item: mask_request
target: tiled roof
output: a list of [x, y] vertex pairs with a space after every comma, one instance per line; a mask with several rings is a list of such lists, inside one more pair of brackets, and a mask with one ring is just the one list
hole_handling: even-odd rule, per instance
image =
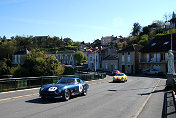
[[29, 53], [29, 51], [27, 50], [21, 50], [17, 52], [13, 55], [24, 55]]
[[[164, 35], [155, 37], [154, 39], [150, 41], [148, 45], [146, 45], [143, 49], [142, 47], [141, 52], [158, 52], [167, 51], [171, 49], [171, 36], [170, 34], [168, 35]], [[176, 50], [176, 33], [172, 35], [172, 44], [173, 50]]]
[[138, 51], [143, 47], [142, 45], [134, 44], [118, 52], [125, 52]]
[[112, 55], [109, 56], [103, 59], [104, 60], [117, 60], [118, 58], [118, 56]]

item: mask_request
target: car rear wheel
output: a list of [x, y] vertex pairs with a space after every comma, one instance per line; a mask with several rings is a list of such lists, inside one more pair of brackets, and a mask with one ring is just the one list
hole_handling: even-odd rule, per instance
[[71, 95], [69, 90], [67, 90], [69, 89], [65, 90], [64, 96], [64, 100], [68, 101], [70, 99], [70, 95]]

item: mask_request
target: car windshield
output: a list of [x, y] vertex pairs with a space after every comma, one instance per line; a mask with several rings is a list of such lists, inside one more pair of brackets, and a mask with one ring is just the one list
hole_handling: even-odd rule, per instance
[[124, 76], [124, 74], [116, 74], [116, 76]]
[[75, 83], [75, 79], [67, 78], [63, 78], [61, 79], [56, 83], [59, 84], [74, 84]]

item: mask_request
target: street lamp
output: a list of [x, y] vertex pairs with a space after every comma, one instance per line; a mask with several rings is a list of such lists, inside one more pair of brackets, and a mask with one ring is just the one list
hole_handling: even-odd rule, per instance
[[96, 61], [96, 51], [98, 48], [99, 47], [95, 47], [95, 54], [94, 52], [95, 56], [95, 73], [96, 71], [96, 64], [97, 66]]
[[165, 24], [166, 26], [170, 26], [171, 30], [171, 48], [168, 52], [168, 69], [167, 78], [166, 85], [168, 88], [172, 87], [174, 75], [175, 75], [174, 60], [174, 55], [172, 49], [172, 26], [173, 26], [171, 22], [166, 22]]

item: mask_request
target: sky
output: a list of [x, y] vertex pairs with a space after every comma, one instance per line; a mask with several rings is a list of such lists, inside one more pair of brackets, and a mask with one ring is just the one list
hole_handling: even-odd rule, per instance
[[49, 36], [53, 37], [54, 36], [65, 38], [70, 38], [74, 41], [85, 42], [92, 42], [97, 39], [101, 39], [101, 37], [110, 36], [112, 35], [117, 36], [121, 36], [125, 37], [129, 36], [132, 31], [133, 24], [137, 22], [143, 27], [151, 24], [153, 21], [160, 20], [164, 21], [164, 15], [168, 16], [174, 12], [176, 13], [176, 0], [0, 0], [0, 36], [3, 37], [4, 35], [8, 38], [18, 35], [19, 36]]

